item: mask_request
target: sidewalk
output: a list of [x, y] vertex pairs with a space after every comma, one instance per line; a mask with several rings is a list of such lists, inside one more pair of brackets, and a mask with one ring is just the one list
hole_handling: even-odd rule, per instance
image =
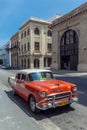
[[10, 130], [46, 130], [41, 125], [37, 123], [35, 119], [33, 119], [32, 115], [30, 113], [26, 114], [22, 109], [22, 108], [17, 105], [16, 104], [16, 103], [11, 100], [8, 96], [7, 94], [8, 92], [7, 90], [9, 89], [3, 84], [2, 83], [0, 80], [0, 130], [7, 130], [5, 129]]
[[69, 76], [74, 77], [75, 75], [75, 77], [79, 76], [83, 76], [87, 77], [87, 72], [78, 71], [66, 70], [50, 70], [52, 71], [54, 75], [59, 76]]

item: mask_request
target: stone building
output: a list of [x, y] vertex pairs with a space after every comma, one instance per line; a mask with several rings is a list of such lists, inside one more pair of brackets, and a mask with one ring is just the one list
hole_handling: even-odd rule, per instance
[[46, 21], [44, 20], [31, 17], [30, 19], [25, 22], [21, 27], [20, 25], [19, 33], [20, 49], [19, 55], [20, 59], [20, 63], [19, 66], [21, 69], [24, 68], [50, 68], [52, 60], [52, 33], [50, 27], [49, 29], [49, 25], [51, 25], [51, 22]]
[[11, 67], [14, 68], [19, 68], [19, 33], [18, 32], [12, 36], [10, 40], [11, 42], [10, 52], [11, 54]]
[[7, 67], [11, 66], [11, 61], [10, 56], [11, 58], [9, 50], [10, 46], [10, 42], [9, 40], [6, 44], [1, 47], [0, 48], [0, 65], [4, 65], [2, 66]]
[[84, 4], [70, 12], [63, 16], [53, 21], [52, 26], [52, 41], [52, 53], [53, 51], [52, 60], [52, 68], [59, 69], [67, 69], [74, 70], [87, 71], [87, 3]]

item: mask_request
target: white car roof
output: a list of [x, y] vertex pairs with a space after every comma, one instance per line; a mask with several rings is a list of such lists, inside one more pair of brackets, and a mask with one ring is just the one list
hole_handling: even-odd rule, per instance
[[35, 72], [51, 72], [51, 70], [41, 69], [24, 69], [22, 70], [21, 70], [17, 73], [26, 73], [27, 74]]

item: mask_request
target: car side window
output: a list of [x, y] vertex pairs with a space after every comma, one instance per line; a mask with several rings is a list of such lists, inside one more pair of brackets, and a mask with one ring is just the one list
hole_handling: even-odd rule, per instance
[[46, 73], [46, 78], [48, 79], [52, 78], [52, 77], [51, 73]]
[[27, 81], [26, 80], [26, 75], [24, 74], [21, 75], [21, 80]]
[[16, 76], [16, 78], [20, 80], [21, 78], [21, 74], [19, 72]]
[[33, 78], [31, 74], [29, 74], [29, 81], [33, 81]]

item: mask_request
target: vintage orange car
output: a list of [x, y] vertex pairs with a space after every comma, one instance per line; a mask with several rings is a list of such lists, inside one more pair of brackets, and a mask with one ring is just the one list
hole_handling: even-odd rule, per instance
[[77, 102], [78, 100], [77, 93], [77, 89], [76, 85], [71, 83], [60, 80], [55, 79], [53, 76], [52, 72], [50, 70], [36, 69], [25, 69], [20, 71], [15, 75], [17, 76], [12, 76], [8, 78], [8, 81], [12, 88], [14, 93], [15, 95], [15, 93], [21, 96], [25, 101], [29, 102], [30, 110], [33, 112], [39, 112], [39, 110], [45, 110], [51, 108], [53, 108], [66, 105], [69, 106], [73, 102]]

